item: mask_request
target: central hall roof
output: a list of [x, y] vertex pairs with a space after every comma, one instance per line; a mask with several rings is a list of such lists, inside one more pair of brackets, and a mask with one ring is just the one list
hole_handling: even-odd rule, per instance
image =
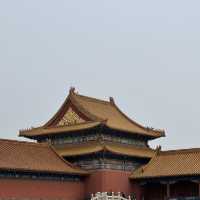
[[29, 172], [36, 172], [56, 174], [60, 174], [81, 175], [86, 175], [87, 173], [81, 169], [77, 168], [70, 163], [66, 161], [57, 154], [53, 148], [47, 144], [40, 143], [26, 142], [21, 141], [9, 140], [0, 139], [0, 171], [6, 171]]
[[[29, 130], [24, 130], [20, 131], [20, 136], [31, 137], [36, 137], [41, 135], [50, 134], [54, 134], [59, 133], [60, 130], [64, 132], [74, 131], [86, 129], [90, 129], [98, 124], [104, 125], [111, 129], [118, 131], [124, 131], [128, 133], [141, 135], [146, 136], [151, 138], [155, 138], [160, 137], [165, 135], [164, 130], [158, 130], [151, 128], [145, 127], [127, 117], [116, 105], [113, 98], [110, 98], [110, 101], [106, 101], [98, 99], [77, 94], [73, 89], [71, 89], [67, 98], [64, 103], [55, 115], [43, 126], [38, 128], [34, 128]], [[55, 127], [55, 123], [59, 121], [65, 114], [71, 103], [76, 111], [87, 119], [86, 121], [79, 124], [61, 127]]]
[[157, 154], [151, 159], [149, 163], [139, 168], [132, 173], [131, 178], [134, 179], [140, 179], [157, 178], [166, 177], [189, 176], [193, 176], [200, 175], [200, 149], [195, 148], [193, 149], [174, 150], [166, 151], [157, 151]]

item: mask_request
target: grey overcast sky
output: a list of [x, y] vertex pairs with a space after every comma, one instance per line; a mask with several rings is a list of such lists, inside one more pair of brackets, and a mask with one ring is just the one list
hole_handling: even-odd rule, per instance
[[104, 99], [112, 95], [121, 109], [133, 119], [147, 126], [158, 128], [166, 129], [166, 137], [151, 142], [152, 147], [161, 144], [163, 149], [200, 147], [200, 105], [200, 94], [199, 90], [200, 80], [200, 0], [169, 0], [165, 1], [159, 0], [74, 0], [33, 0], [0, 0], [0, 91], [1, 95], [0, 102], [0, 137], [17, 139], [18, 130], [43, 124], [55, 113], [64, 100], [71, 86], [75, 86], [79, 93]]

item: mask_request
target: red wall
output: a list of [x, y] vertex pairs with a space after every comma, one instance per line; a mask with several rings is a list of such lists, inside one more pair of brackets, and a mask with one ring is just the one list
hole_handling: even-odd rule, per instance
[[86, 196], [88, 196], [92, 193], [101, 192], [123, 192], [127, 195], [128, 195], [133, 192], [136, 193], [137, 196], [140, 196], [140, 190], [139, 186], [135, 185], [134, 183], [129, 180], [130, 172], [123, 171], [117, 170], [99, 170], [94, 172], [86, 179], [85, 184], [85, 192]]
[[14, 179], [0, 179], [0, 198], [6, 197], [36, 198], [44, 198], [53, 199], [57, 198], [69, 200], [83, 200], [87, 197], [90, 197], [91, 193], [102, 192], [124, 192], [127, 196], [132, 193], [136, 193], [138, 200], [139, 200], [141, 195], [141, 188], [129, 180], [130, 172], [121, 171], [117, 170], [98, 170], [94, 172], [84, 180], [80, 182], [66, 182], [46, 180], [36, 180]]
[[52, 199], [59, 198], [69, 200], [81, 200], [83, 199], [84, 191], [84, 187], [83, 183], [79, 182], [65, 182], [41, 180], [37, 180], [9, 179], [0, 179], [0, 196], [1, 198], [6, 197], [19, 197], [28, 198], [26, 197], [33, 198], [47, 198]]

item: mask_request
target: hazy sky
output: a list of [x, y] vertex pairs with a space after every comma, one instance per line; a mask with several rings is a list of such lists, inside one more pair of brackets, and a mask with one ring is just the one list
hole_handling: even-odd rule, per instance
[[56, 1], [48, 0], [5, 0], [0, 0], [0, 91], [1, 95], [0, 102], [0, 137], [16, 139], [19, 129], [40, 125], [47, 121], [57, 110], [64, 100], [71, 85], [75, 86], [79, 93], [104, 99], [113, 96], [116, 102], [123, 111], [137, 121], [147, 126], [165, 129], [167, 137], [151, 142], [153, 146], [161, 144], [164, 149], [173, 148], [200, 147], [200, 105], [200, 87], [200, 1], [186, 0], [149, 1], [127, 0], [60, 0]]

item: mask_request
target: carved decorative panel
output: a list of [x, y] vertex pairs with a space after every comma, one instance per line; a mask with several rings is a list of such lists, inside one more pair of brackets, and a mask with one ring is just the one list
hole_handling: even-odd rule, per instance
[[77, 113], [72, 110], [72, 108], [69, 108], [68, 110], [63, 117], [58, 123], [57, 126], [59, 126], [72, 125], [82, 123], [86, 121], [80, 117]]

